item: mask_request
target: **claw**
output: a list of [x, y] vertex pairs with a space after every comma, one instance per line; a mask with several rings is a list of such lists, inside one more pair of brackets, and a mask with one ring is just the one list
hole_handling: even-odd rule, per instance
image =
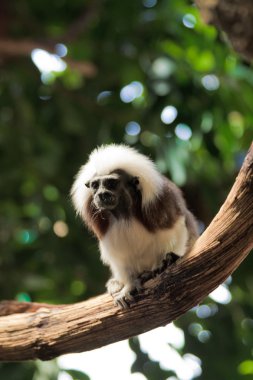
[[145, 271], [139, 275], [138, 279], [139, 279], [141, 284], [142, 284], [155, 277], [155, 275], [154, 271]]
[[126, 285], [118, 292], [114, 294], [112, 294], [114, 301], [115, 305], [119, 306], [122, 309], [126, 309], [130, 307], [130, 303], [135, 301], [134, 294], [135, 296], [141, 286], [140, 285], [140, 281], [137, 279], [131, 283]]
[[165, 261], [167, 265], [170, 265], [175, 263], [179, 258], [179, 256], [172, 252], [171, 253], [167, 253], [165, 259], [164, 258], [163, 262]]
[[114, 304], [122, 309], [128, 309], [130, 306], [130, 302], [134, 300], [134, 297], [129, 294], [125, 296], [124, 296], [119, 293], [120, 294], [116, 295], [113, 296], [114, 300]]

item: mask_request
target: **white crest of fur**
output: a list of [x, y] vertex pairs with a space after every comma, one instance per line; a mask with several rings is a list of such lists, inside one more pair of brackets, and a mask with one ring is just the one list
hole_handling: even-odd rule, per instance
[[111, 144], [99, 147], [90, 154], [88, 162], [83, 166], [81, 168], [77, 175], [71, 191], [72, 199], [77, 212], [81, 214], [84, 206], [92, 192], [84, 185], [95, 176], [106, 175], [117, 169], [121, 169], [125, 171], [130, 175], [138, 177], [142, 194], [142, 206], [144, 207], [156, 197], [161, 192], [163, 181], [162, 175], [158, 172], [154, 163], [150, 159], [128, 146]]

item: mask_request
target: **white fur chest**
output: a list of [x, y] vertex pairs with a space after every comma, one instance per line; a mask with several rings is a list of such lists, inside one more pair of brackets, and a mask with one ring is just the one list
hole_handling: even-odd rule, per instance
[[136, 218], [129, 221], [114, 221], [104, 237], [100, 242], [101, 257], [104, 263], [109, 265], [115, 278], [124, 276], [124, 273], [134, 275], [139, 274], [146, 270], [153, 270], [158, 267], [166, 253], [173, 252], [180, 256], [184, 255], [186, 248], [188, 237], [188, 233], [185, 224], [185, 218], [180, 216], [172, 228], [159, 230], [155, 232], [149, 232]]

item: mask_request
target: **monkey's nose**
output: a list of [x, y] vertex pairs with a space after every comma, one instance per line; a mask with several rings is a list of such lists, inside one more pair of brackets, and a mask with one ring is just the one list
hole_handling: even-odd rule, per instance
[[113, 195], [109, 192], [105, 191], [107, 192], [103, 192], [99, 194], [99, 196], [100, 200], [104, 203], [111, 203], [114, 199]]

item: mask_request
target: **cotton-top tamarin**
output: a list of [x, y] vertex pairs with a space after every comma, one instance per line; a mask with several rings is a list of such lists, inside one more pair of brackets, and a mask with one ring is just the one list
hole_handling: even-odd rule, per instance
[[107, 282], [107, 289], [119, 306], [127, 307], [133, 290], [140, 287], [140, 276], [144, 272], [157, 270], [165, 260], [167, 253], [171, 252], [180, 257], [189, 251], [197, 237], [197, 225], [195, 219], [187, 207], [179, 189], [176, 185], [159, 173], [155, 165], [151, 160], [134, 149], [125, 145], [113, 145], [100, 146], [91, 153], [87, 163], [79, 169], [70, 193], [76, 210], [88, 227], [98, 238], [102, 261], [109, 266], [113, 277]]

